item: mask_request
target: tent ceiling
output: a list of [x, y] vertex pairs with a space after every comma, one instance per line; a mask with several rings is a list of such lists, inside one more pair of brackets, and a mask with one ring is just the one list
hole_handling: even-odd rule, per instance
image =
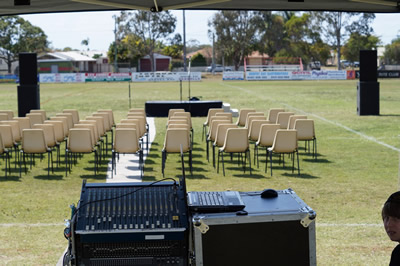
[[[161, 8], [165, 10], [170, 9], [179, 9], [194, 10], [198, 9], [209, 10], [234, 9], [251, 10], [306, 10], [343, 11], [366, 12], [386, 12], [395, 13], [400, 12], [399, 5], [400, 2], [396, 0], [306, 0], [298, 2], [302, 0], [2, 0], [0, 3], [0, 15], [32, 14], [37, 13], [65, 12], [86, 11], [118, 10], [129, 9], [140, 9], [149, 10], [155, 7]], [[30, 2], [30, 5], [15, 5], [14, 2]]]

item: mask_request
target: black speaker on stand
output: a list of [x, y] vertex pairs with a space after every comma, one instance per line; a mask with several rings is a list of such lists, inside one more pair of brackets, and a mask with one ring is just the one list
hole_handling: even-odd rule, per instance
[[40, 109], [40, 91], [38, 81], [37, 72], [38, 68], [37, 61], [37, 53], [19, 53], [19, 76], [18, 97], [18, 116], [23, 117], [33, 109]]
[[380, 115], [379, 96], [379, 82], [377, 82], [377, 50], [360, 50], [360, 79], [357, 86], [357, 111], [358, 115]]

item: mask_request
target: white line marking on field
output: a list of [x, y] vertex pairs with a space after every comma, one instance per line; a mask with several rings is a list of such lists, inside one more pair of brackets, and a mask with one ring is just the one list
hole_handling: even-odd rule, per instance
[[[311, 113], [306, 112], [300, 109], [294, 107], [285, 103], [278, 103], [285, 106], [290, 109], [294, 110], [300, 113], [306, 114], [308, 116], [313, 116], [323, 121], [342, 128], [352, 133], [359, 135], [359, 136], [368, 140], [376, 143], [393, 150], [399, 152], [400, 152], [400, 149], [390, 145], [378, 140], [375, 138], [367, 135], [358, 131], [352, 129], [346, 126], [334, 121], [329, 120], [321, 116]], [[250, 94], [257, 94], [252, 91], [245, 89], [241, 87], [230, 85], [231, 84], [221, 83], [224, 85], [229, 87], [236, 88]]]

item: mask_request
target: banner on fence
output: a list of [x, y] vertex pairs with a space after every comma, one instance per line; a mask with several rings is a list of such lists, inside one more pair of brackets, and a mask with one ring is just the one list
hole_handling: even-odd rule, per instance
[[53, 73], [51, 74], [41, 74], [39, 75], [39, 79], [40, 83], [80, 83], [85, 82], [85, 74], [83, 73]]
[[18, 78], [16, 75], [6, 74], [8, 75], [0, 75], [0, 83], [13, 83], [17, 82]]
[[246, 72], [246, 80], [345, 80], [348, 78], [348, 74], [346, 70], [340, 71], [318, 71], [312, 70], [314, 71], [280, 71], [250, 72]]
[[244, 80], [244, 72], [242, 71], [227, 71], [223, 72], [223, 80]]
[[132, 79], [131, 73], [86, 73], [85, 76], [85, 81], [88, 82], [116, 82], [131, 81]]
[[[136, 73], [132, 73], [132, 81], [135, 82], [157, 82], [172, 81], [176, 82], [181, 80], [183, 81], [187, 81], [189, 80], [189, 76], [187, 72], [134, 72]], [[191, 72], [190, 75], [190, 81], [201, 81], [201, 72]]]

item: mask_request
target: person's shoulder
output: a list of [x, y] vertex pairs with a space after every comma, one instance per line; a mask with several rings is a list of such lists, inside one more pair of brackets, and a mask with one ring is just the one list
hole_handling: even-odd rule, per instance
[[390, 264], [390, 266], [400, 266], [400, 244], [396, 246], [392, 252]]

